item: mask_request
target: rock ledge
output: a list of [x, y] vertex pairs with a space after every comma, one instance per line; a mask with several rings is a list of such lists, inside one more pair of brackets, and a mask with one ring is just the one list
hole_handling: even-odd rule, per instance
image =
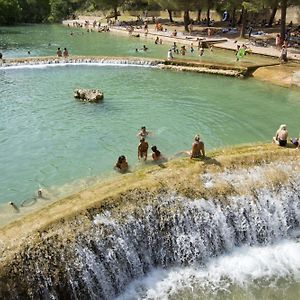
[[79, 99], [85, 102], [98, 103], [101, 99], [102, 101], [104, 96], [102, 91], [95, 89], [75, 89], [74, 92], [74, 98]]

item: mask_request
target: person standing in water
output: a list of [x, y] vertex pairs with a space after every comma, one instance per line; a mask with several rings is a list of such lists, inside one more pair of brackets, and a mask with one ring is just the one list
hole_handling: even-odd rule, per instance
[[137, 135], [137, 137], [142, 138], [143, 136], [143, 138], [147, 137], [150, 133], [150, 132], [146, 130], [146, 126], [142, 126], [141, 129]]
[[65, 58], [69, 56], [69, 54], [67, 48], [64, 48], [63, 55]]
[[56, 50], [57, 57], [62, 57], [62, 52], [60, 48], [57, 48], [57, 52]]
[[169, 49], [167, 55], [167, 60], [171, 60], [175, 57], [173, 57], [172, 51], [173, 50]]
[[143, 157], [145, 162], [147, 160], [147, 156], [148, 148], [149, 147], [147, 142], [146, 142], [144, 137], [143, 136], [140, 140], [140, 142], [138, 146], [138, 160], [142, 159]]

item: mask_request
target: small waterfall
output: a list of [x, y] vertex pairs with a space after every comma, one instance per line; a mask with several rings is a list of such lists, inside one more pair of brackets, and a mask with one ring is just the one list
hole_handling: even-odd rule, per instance
[[[61, 224], [55, 232], [40, 232], [35, 247], [29, 246], [19, 254], [8, 268], [5, 276], [0, 277], [0, 298], [13, 299], [113, 299], [122, 293], [131, 282], [146, 275], [152, 270], [158, 268], [175, 268], [206, 265], [210, 260], [241, 246], [269, 245], [290, 236], [292, 231], [300, 227], [300, 193], [298, 187], [300, 182], [298, 172], [294, 171], [285, 185], [271, 185], [255, 188], [243, 195], [224, 195], [218, 199], [190, 199], [174, 193], [164, 192], [154, 195], [148, 192], [133, 191], [122, 196], [125, 203], [122, 209], [116, 208], [87, 212], [86, 216]], [[241, 178], [242, 174], [229, 173], [223, 178], [229, 178], [236, 187], [241, 183], [232, 177]], [[73, 232], [72, 236], [65, 236], [64, 227]], [[206, 174], [206, 179], [210, 180], [210, 176]], [[216, 178], [221, 175], [215, 174]]]
[[0, 64], [0, 69], [9, 69], [38, 68], [42, 68], [58, 66], [74, 65], [81, 66], [85, 65], [94, 66], [123, 66], [146, 67], [156, 67], [161, 61], [157, 60], [147, 59], [125, 58], [101, 57], [83, 57], [62, 59], [52, 58], [47, 57], [43, 58], [40, 58], [33, 59], [22, 59], [8, 60]]

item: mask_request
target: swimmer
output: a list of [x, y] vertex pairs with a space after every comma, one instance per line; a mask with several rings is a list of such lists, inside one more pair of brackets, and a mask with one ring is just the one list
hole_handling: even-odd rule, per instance
[[42, 193], [42, 189], [38, 189], [38, 193], [36, 194], [38, 194], [38, 198], [42, 198], [43, 197]]
[[117, 163], [116, 163], [114, 168], [116, 169], [114, 170], [120, 171], [118, 172], [124, 173], [128, 171], [128, 164], [125, 156], [124, 155], [120, 155], [122, 156], [119, 156]]
[[137, 137], [142, 138], [140, 137], [144, 137], [144, 138], [150, 134], [150, 132], [146, 130], [146, 126], [142, 126], [141, 129], [137, 135]]
[[139, 160], [143, 158], [144, 158], [144, 161], [148, 160], [147, 159], [148, 143], [146, 142], [144, 137], [143, 136], [140, 140], [140, 142], [138, 146], [138, 160]]
[[162, 158], [161, 152], [158, 150], [156, 146], [152, 146], [151, 149], [153, 153], [152, 154], [152, 159], [155, 161], [161, 160]]
[[149, 50], [148, 49], [146, 46], [147, 45], [143, 45], [143, 46], [142, 50], [145, 51]]
[[14, 208], [17, 212], [19, 212], [19, 208], [12, 202], [10, 200], [9, 205]]

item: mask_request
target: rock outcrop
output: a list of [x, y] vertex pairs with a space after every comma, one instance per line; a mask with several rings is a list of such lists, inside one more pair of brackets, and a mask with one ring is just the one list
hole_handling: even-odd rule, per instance
[[99, 90], [95, 89], [76, 89], [74, 92], [74, 97], [77, 99], [79, 99], [85, 102], [97, 103], [101, 100], [102, 100], [104, 95], [102, 94], [104, 93]]

